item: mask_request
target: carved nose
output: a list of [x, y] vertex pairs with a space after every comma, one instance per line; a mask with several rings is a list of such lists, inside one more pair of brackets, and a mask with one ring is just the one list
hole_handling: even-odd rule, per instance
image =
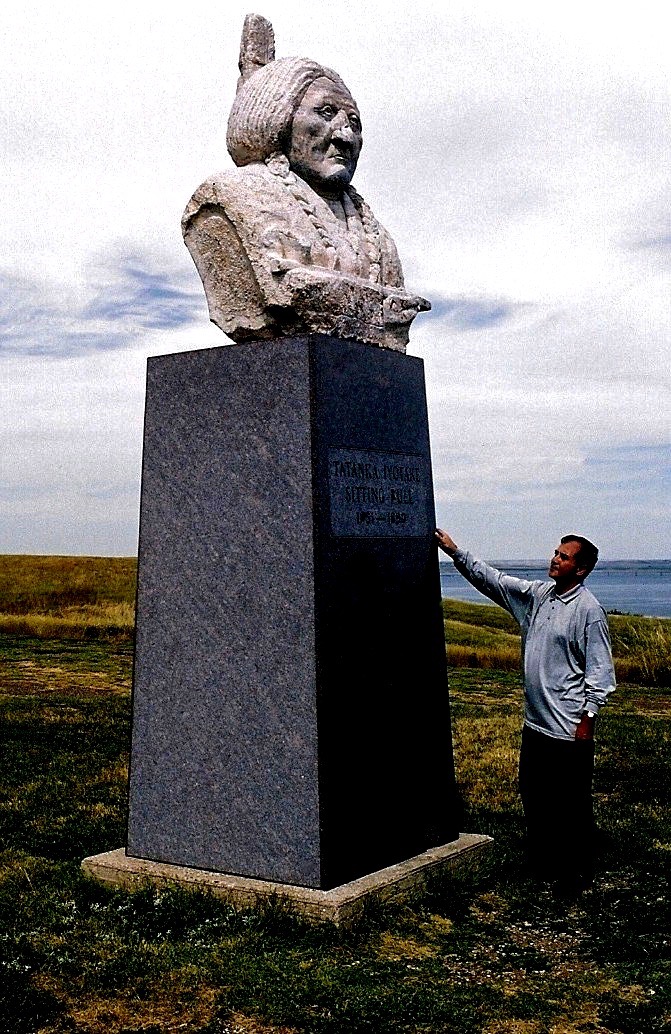
[[349, 143], [354, 143], [354, 134], [347, 115], [343, 112], [339, 112], [332, 121], [332, 136]]

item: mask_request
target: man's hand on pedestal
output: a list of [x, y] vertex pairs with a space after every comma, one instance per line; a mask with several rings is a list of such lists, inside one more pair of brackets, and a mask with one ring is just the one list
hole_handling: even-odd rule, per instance
[[457, 545], [447, 533], [440, 529], [436, 529], [435, 534], [439, 548], [452, 557], [458, 549]]

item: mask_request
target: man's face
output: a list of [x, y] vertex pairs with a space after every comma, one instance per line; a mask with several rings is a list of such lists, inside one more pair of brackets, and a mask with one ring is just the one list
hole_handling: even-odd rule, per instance
[[577, 584], [584, 574], [584, 569], [579, 563], [577, 559], [580, 552], [580, 543], [576, 541], [568, 541], [559, 545], [555, 550], [549, 566], [549, 576], [561, 585], [570, 583]]
[[294, 116], [292, 127], [289, 160], [291, 169], [307, 182], [318, 193], [324, 196], [335, 198], [340, 196], [353, 177], [362, 145], [361, 121], [357, 107], [349, 92], [325, 77], [321, 77], [311, 84]]

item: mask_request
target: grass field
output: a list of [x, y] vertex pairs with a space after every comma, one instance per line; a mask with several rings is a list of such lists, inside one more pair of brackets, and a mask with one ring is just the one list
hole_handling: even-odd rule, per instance
[[[668, 641], [668, 622], [613, 621], [613, 637], [622, 659], [641, 665], [642, 641], [654, 664], [640, 682], [624, 681], [600, 723], [595, 795], [601, 836], [601, 869], [595, 886], [577, 905], [565, 906], [524, 877], [521, 865], [522, 817], [515, 785], [521, 694], [518, 672], [475, 662], [451, 670], [455, 754], [467, 830], [495, 836], [495, 853], [478, 878], [439, 881], [413, 905], [373, 908], [353, 930], [309, 927], [276, 905], [239, 913], [202, 895], [147, 891], [130, 895], [101, 888], [80, 875], [81, 857], [123, 844], [129, 731], [132, 636], [115, 618], [87, 626], [88, 615], [120, 603], [133, 607], [133, 562], [77, 560], [69, 574], [55, 558], [28, 563], [23, 581], [19, 559], [11, 558], [13, 579], [0, 559], [0, 613], [29, 621], [17, 631], [8, 622], [1, 634], [0, 743], [0, 1034], [257, 1034], [401, 1032], [408, 1034], [659, 1034], [671, 1032], [671, 812], [671, 688], [661, 675], [666, 663], [652, 656], [658, 628]], [[485, 655], [519, 648], [502, 610], [445, 603], [449, 644]], [[49, 637], [29, 617], [63, 617], [70, 618]]]
[[0, 633], [48, 638], [115, 638], [132, 635], [134, 625], [135, 591], [137, 564], [135, 558], [112, 558], [0, 555]]
[[[137, 561], [132, 558], [59, 557], [55, 556], [0, 556], [0, 634], [48, 639], [121, 640], [133, 636]], [[470, 667], [515, 671], [519, 669], [520, 649], [518, 628], [512, 618], [499, 607], [443, 600], [449, 663], [453, 667]], [[611, 615], [609, 619], [618, 678], [653, 685], [671, 685], [671, 620]]]

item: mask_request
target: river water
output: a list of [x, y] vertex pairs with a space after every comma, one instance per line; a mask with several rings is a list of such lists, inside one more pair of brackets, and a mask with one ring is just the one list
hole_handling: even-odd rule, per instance
[[[671, 617], [671, 560], [600, 561], [585, 583], [607, 611], [663, 617]], [[442, 596], [465, 601], [485, 603], [489, 602], [458, 574], [451, 562], [440, 562]], [[527, 561], [493, 561], [493, 566], [508, 574], [531, 580], [548, 580], [547, 567], [548, 561]]]

